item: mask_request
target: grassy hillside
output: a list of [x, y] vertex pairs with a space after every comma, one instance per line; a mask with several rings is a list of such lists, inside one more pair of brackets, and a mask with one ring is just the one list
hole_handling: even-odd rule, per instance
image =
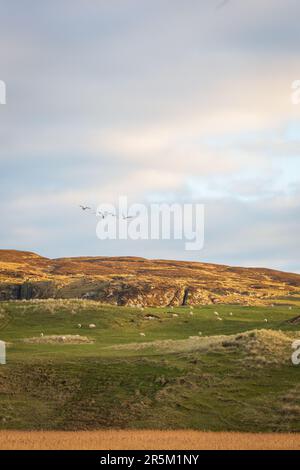
[[8, 342], [7, 366], [0, 366], [0, 429], [94, 429], [110, 427], [119, 428], [184, 428], [220, 431], [300, 431], [300, 368], [291, 364], [291, 345], [294, 339], [300, 337], [299, 331], [300, 325], [288, 321], [300, 314], [299, 301], [295, 300], [292, 308], [284, 304], [270, 307], [210, 306], [206, 307], [148, 308], [143, 309], [103, 306], [96, 302], [75, 300], [37, 301], [0, 303], [0, 339]]

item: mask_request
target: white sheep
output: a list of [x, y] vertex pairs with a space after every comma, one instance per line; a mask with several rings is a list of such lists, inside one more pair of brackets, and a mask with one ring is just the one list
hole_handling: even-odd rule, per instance
[[91, 324], [90, 323], [89, 328], [92, 329], [96, 328], [96, 325], [95, 324]]
[[41, 332], [40, 337], [44, 337], [44, 334], [42, 333]]
[[146, 336], [145, 333], [140, 333], [140, 336], [145, 337]]
[[219, 316], [219, 313], [218, 312], [214, 312], [214, 315]]
[[264, 322], [267, 323], [268, 323], [268, 319], [264, 319]]
[[202, 332], [200, 330], [198, 333], [199, 336], [202, 336]]
[[173, 312], [172, 317], [176, 318], [174, 317], [178, 317], [178, 314], [174, 313]]
[[82, 325], [80, 324], [76, 325], [79, 327], [77, 328], [82, 328]]
[[219, 317], [218, 316], [217, 320], [222, 321], [223, 321], [223, 319]]
[[189, 313], [192, 317], [193, 313], [191, 310]]
[[233, 313], [231, 312], [228, 314], [231, 316], [233, 316]]

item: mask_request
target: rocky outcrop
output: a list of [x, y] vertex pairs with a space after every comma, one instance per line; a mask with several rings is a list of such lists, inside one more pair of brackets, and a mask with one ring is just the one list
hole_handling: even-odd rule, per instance
[[227, 304], [262, 305], [280, 298], [290, 298], [300, 292], [300, 275], [262, 269], [233, 268], [226, 266], [198, 263], [156, 260], [152, 261], [140, 258], [71, 258], [50, 260], [31, 253], [0, 250], [0, 300], [20, 300], [58, 298], [66, 299], [77, 298], [96, 300], [103, 303], [128, 306], [168, 306], [227, 303]]

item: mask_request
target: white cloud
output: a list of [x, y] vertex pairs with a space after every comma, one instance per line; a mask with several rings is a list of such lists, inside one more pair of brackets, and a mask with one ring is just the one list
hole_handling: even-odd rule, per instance
[[[211, 210], [208, 246], [202, 255], [212, 260], [248, 264], [261, 262], [284, 267], [295, 266], [293, 251], [297, 252], [296, 220], [299, 216], [299, 180], [300, 130], [298, 126], [300, 107], [290, 105], [291, 83], [300, 77], [298, 44], [300, 37], [298, 21], [299, 0], [254, 0], [250, 2], [231, 2], [219, 12], [212, 3], [174, 0], [89, 2], [61, 0], [57, 16], [57, 2], [35, 6], [34, 18], [29, 7], [20, 5], [17, 11], [9, 5], [4, 9], [0, 37], [3, 48], [1, 71], [9, 89], [8, 105], [0, 109], [0, 138], [1, 216], [4, 221], [0, 241], [53, 254], [59, 244], [62, 255], [72, 247], [74, 254], [85, 254], [89, 247], [96, 253], [100, 249], [93, 239], [93, 221], [78, 214], [78, 203], [113, 202], [121, 193], [138, 202], [157, 195], [168, 200], [200, 199], [207, 202]], [[152, 248], [132, 247], [133, 251], [146, 249], [143, 255], [171, 253], [174, 258], [184, 256], [176, 244], [169, 247], [156, 245]], [[103, 253], [126, 253], [126, 246], [102, 247]], [[88, 230], [88, 244], [83, 235]], [[248, 222], [252, 229], [245, 229]]]

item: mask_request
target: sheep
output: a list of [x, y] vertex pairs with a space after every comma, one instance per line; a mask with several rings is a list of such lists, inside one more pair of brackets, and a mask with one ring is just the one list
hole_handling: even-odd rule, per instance
[[191, 310], [189, 313], [192, 317], [193, 313]]
[[90, 323], [89, 328], [92, 329], [96, 328], [96, 325], [95, 324], [91, 324]]
[[217, 320], [222, 321], [223, 321], [223, 319], [219, 317], [218, 316]]
[[218, 312], [214, 312], [214, 315], [219, 316], [219, 313]]
[[82, 328], [82, 325], [80, 323], [76, 326], [78, 326], [78, 328]]
[[228, 314], [231, 316], [233, 316], [233, 313], [231, 312]]
[[190, 306], [190, 309], [193, 310], [195, 308], [192, 306]]
[[146, 336], [145, 333], [140, 333], [140, 336], [145, 337]]
[[264, 322], [267, 323], [268, 323], [268, 319], [264, 319]]
[[178, 314], [174, 313], [173, 312], [172, 317], [176, 318], [174, 317], [178, 317]]
[[200, 330], [198, 333], [199, 336], [202, 336], [202, 332]]
[[40, 337], [44, 337], [44, 334], [42, 333], [41, 332]]

